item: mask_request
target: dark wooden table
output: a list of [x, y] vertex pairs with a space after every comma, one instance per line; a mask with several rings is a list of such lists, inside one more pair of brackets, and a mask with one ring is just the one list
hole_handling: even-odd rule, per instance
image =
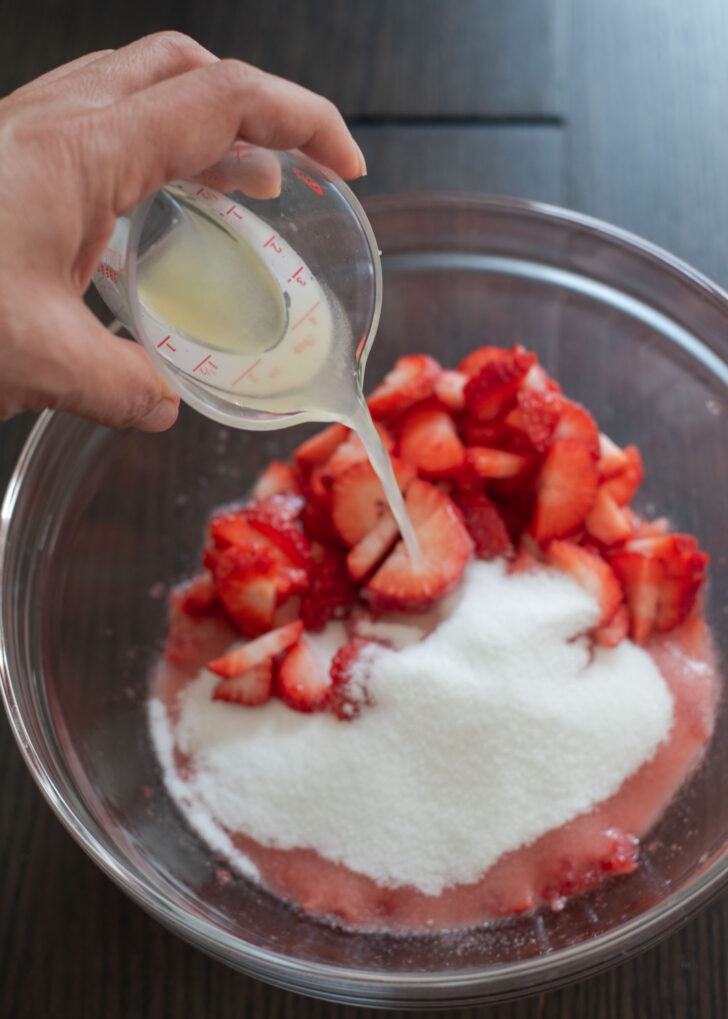
[[[342, 108], [366, 153], [371, 171], [358, 194], [436, 189], [507, 193], [569, 206], [607, 219], [647, 237], [688, 260], [719, 283], [728, 286], [728, 8], [719, 0], [497, 0], [379, 0], [327, 3], [322, 0], [205, 0], [159, 0], [153, 14], [138, 0], [100, 7], [87, 1], [0, 0], [0, 95], [64, 60], [93, 49], [119, 45], [151, 30], [173, 27], [190, 33], [220, 55], [236, 55], [327, 94]], [[235, 974], [177, 940], [122, 895], [81, 852], [45, 805], [23, 765], [6, 724], [0, 723], [0, 1009], [2, 1017], [138, 1019], [221, 1017], [339, 1019], [374, 1013], [304, 999]], [[462, 1013], [484, 1019], [716, 1019], [728, 1015], [727, 942], [728, 896], [724, 895], [676, 934], [648, 952], [598, 977], [534, 999]], [[4, 487], [31, 422], [24, 418], [0, 425], [0, 491]]]

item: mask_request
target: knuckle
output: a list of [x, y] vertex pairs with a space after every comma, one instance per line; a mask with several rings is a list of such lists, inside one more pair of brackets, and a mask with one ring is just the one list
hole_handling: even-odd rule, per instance
[[203, 63], [207, 53], [202, 46], [190, 37], [176, 30], [166, 30], [147, 37], [147, 44], [152, 51], [162, 57], [170, 57], [174, 60], [191, 64]]

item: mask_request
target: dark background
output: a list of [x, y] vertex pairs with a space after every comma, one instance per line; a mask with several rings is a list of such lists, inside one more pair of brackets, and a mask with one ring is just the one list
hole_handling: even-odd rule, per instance
[[[61, 62], [97, 48], [115, 47], [153, 30], [175, 28], [191, 34], [220, 56], [237, 56], [324, 93], [341, 107], [368, 159], [369, 177], [355, 187], [358, 194], [438, 189], [503, 193], [555, 203], [596, 215], [649, 238], [690, 262], [722, 285], [728, 285], [728, 6], [719, 0], [375, 0], [192, 0], [143, 4], [137, 0], [109, 6], [81, 0], [0, 0], [0, 95]], [[56, 821], [24, 768], [6, 724], [0, 722], [0, 1017], [233, 1019], [354, 1019], [376, 1013], [312, 1001], [259, 984], [214, 963], [165, 931], [128, 900], [95, 868]], [[728, 1016], [727, 957], [728, 898], [725, 894], [678, 933], [643, 955], [589, 981], [511, 1005], [432, 1015], [506, 1019], [698, 1019]], [[0, 425], [0, 492], [4, 487], [32, 420], [26, 417]]]

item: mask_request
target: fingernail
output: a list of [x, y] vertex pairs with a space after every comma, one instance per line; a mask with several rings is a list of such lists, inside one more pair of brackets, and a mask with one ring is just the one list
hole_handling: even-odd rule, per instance
[[362, 177], [367, 176], [367, 166], [366, 161], [361, 149], [357, 144], [357, 148], [359, 155], [359, 167], [360, 165], [359, 176]]
[[165, 397], [161, 400], [142, 418], [136, 422], [135, 427], [140, 430], [148, 432], [157, 432], [167, 430], [177, 420], [179, 404], [177, 399]]

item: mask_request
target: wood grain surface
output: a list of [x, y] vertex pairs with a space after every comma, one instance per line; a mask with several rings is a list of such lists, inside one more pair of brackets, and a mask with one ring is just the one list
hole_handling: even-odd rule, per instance
[[[356, 187], [361, 195], [424, 189], [474, 190], [509, 193], [570, 206], [617, 223], [664, 245], [726, 286], [728, 221], [728, 10], [720, 0], [609, 0], [452, 0], [378, 0], [332, 3], [321, 0], [214, 0], [97, 6], [86, 0], [0, 2], [0, 94], [80, 52], [121, 44], [163, 26], [188, 31], [219, 54], [239, 56], [317, 89], [341, 104], [368, 156], [370, 176]], [[24, 1019], [201, 1019], [352, 1019], [384, 1014], [299, 997], [234, 973], [179, 940], [127, 899], [84, 855], [43, 803], [2, 720], [0, 743], [0, 1016]], [[676, 933], [645, 953], [595, 978], [515, 1003], [456, 1012], [436, 1009], [432, 1016], [486, 1019], [718, 1019], [728, 1014], [728, 897], [724, 894]], [[0, 491], [4, 488], [31, 422], [30, 416], [0, 425]]]

